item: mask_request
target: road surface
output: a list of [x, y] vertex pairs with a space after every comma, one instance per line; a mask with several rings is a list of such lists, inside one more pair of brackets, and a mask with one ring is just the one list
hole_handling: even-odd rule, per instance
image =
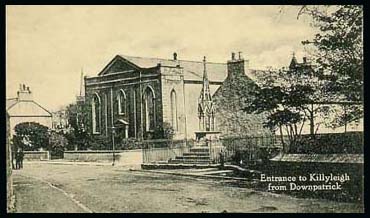
[[128, 167], [118, 166], [72, 165], [59, 165], [44, 163], [29, 163], [25, 162], [24, 169], [13, 171], [16, 200], [16, 212], [23, 213], [45, 212], [68, 213], [86, 213], [97, 212], [104, 213], [149, 212], [180, 213], [223, 212], [261, 212], [284, 213], [337, 212], [363, 212], [361, 204], [337, 202], [325, 200], [309, 199], [301, 199], [290, 196], [257, 191], [249, 188], [218, 180], [204, 179], [135, 171], [130, 171]]

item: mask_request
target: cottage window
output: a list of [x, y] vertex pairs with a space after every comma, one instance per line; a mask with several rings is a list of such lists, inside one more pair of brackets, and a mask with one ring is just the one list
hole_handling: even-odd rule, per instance
[[117, 95], [118, 107], [118, 113], [121, 115], [126, 114], [127, 103], [126, 100], [126, 95], [124, 91], [122, 90], [120, 90], [118, 96]]
[[177, 103], [176, 94], [175, 90], [172, 90], [170, 94], [170, 98], [171, 112], [171, 124], [175, 131], [178, 129], [177, 114]]
[[98, 94], [94, 94], [91, 104], [92, 108], [92, 129], [94, 134], [98, 134], [100, 132], [101, 124], [101, 105], [100, 96], [99, 98]]

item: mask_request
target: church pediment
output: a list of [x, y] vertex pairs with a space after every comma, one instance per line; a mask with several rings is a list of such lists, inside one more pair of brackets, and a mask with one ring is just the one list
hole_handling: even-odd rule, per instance
[[120, 56], [117, 55], [102, 71], [98, 74], [99, 76], [104, 75], [121, 72], [140, 69], [141, 68]]

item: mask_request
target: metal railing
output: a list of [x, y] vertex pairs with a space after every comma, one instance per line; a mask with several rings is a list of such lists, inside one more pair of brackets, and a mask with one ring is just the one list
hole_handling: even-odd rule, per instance
[[189, 152], [190, 148], [193, 147], [191, 143], [184, 140], [148, 140], [146, 141], [142, 141], [143, 145], [142, 144], [143, 163], [144, 163], [167, 162], [172, 159], [175, 159], [177, 155], [178, 156], [182, 156], [184, 152]]

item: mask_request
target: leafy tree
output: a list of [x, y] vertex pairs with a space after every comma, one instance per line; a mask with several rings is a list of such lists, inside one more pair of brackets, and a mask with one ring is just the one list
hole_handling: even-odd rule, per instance
[[[86, 150], [93, 141], [94, 141], [89, 131], [89, 122], [91, 122], [89, 115], [89, 105], [81, 102], [77, 104], [70, 104], [67, 108], [67, 113], [68, 121], [71, 126], [72, 130], [65, 135], [68, 140], [67, 150]], [[92, 146], [95, 147], [97, 146]]]
[[153, 137], [149, 139], [173, 139], [174, 134], [175, 136], [175, 131], [171, 124], [167, 122], [164, 122], [163, 125], [157, 125], [157, 126], [154, 131]]
[[[328, 107], [322, 106], [313, 106], [312, 102], [324, 99], [323, 93], [320, 88], [322, 81], [317, 76], [320, 72], [315, 71], [308, 62], [300, 64], [298, 64], [294, 56], [291, 65], [287, 68], [283, 68], [277, 71], [270, 70], [259, 76], [260, 85], [251, 93], [255, 96], [245, 110], [250, 113], [267, 113], [267, 121], [264, 122], [264, 125], [274, 131], [278, 129], [280, 133], [282, 143], [285, 151], [289, 150], [289, 146], [295, 145], [299, 142], [303, 127], [308, 120], [310, 127], [310, 135], [314, 137], [321, 123], [315, 124], [315, 117], [321, 114], [329, 112]], [[283, 136], [284, 132], [288, 137], [288, 145], [285, 144]]]
[[[302, 6], [297, 16], [306, 15], [312, 16], [313, 21], [313, 25], [318, 28], [319, 32], [310, 40], [303, 41], [303, 44], [314, 48], [313, 56], [315, 61], [324, 73], [326, 82], [322, 88], [335, 101], [363, 102], [363, 76], [364, 72], [363, 61], [363, 6], [359, 5], [341, 5], [339, 6]], [[346, 113], [340, 113], [333, 121], [333, 126], [339, 126], [363, 117], [363, 104], [349, 104], [345, 107]]]
[[61, 134], [54, 131], [52, 131], [51, 133], [50, 131], [49, 144], [50, 145], [49, 149], [51, 153], [51, 157], [57, 157], [61, 158], [63, 157], [63, 153], [66, 148], [68, 142], [66, 138]]
[[175, 134], [175, 131], [171, 124], [167, 122], [164, 122], [163, 125], [163, 138], [166, 139], [170, 139], [172, 140]]
[[13, 138], [13, 143], [15, 147], [16, 148], [20, 148], [24, 150], [31, 151], [35, 151], [41, 149], [49, 150], [49, 136], [50, 138], [48, 126], [47, 127], [35, 122], [22, 122], [24, 123], [20, 123], [15, 126], [15, 134]]

